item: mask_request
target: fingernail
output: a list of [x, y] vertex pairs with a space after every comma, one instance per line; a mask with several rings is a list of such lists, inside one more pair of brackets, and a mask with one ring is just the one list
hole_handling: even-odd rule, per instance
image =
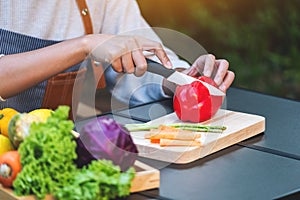
[[188, 75], [192, 76], [196, 75], [195, 69], [194, 68], [190, 68], [187, 74]]
[[219, 88], [221, 89], [219, 90], [226, 91], [226, 87], [223, 83]]
[[169, 61], [168, 60], [166, 64], [168, 65], [165, 67], [172, 68], [172, 63]]

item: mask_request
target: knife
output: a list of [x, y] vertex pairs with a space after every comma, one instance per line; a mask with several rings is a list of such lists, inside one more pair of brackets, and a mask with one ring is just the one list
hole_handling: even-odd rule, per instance
[[152, 73], [160, 75], [167, 79], [169, 81], [174, 83], [178, 85], [182, 85], [189, 84], [195, 81], [199, 81], [200, 82], [207, 87], [211, 95], [218, 96], [225, 96], [225, 93], [220, 90], [217, 88], [205, 82], [177, 71], [173, 69], [168, 69], [159, 63], [149, 59], [146, 59], [147, 63], [147, 71]]

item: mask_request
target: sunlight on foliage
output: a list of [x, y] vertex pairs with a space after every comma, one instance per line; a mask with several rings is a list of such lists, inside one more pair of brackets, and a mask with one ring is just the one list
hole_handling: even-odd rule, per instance
[[139, 2], [144, 16], [152, 26], [157, 26], [169, 28], [182, 32], [197, 40], [208, 52], [213, 53], [220, 58], [225, 58], [229, 60], [231, 69], [236, 73], [236, 78], [233, 86], [246, 88], [278, 96], [300, 100], [300, 69], [299, 65], [300, 61], [300, 1], [296, 0], [283, 1], [277, 0], [246, 1], [232, 0], [220, 0], [216, 1], [200, 0], [189, 0], [185, 1], [171, 0], [144, 0]]

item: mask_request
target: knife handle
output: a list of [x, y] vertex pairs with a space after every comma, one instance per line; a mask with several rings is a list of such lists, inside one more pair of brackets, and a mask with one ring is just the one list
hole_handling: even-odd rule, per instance
[[167, 78], [172, 74], [176, 71], [172, 69], [168, 69], [161, 64], [155, 61], [151, 60], [147, 58], [146, 57], [147, 65], [147, 71], [155, 74], [158, 74], [166, 78]]

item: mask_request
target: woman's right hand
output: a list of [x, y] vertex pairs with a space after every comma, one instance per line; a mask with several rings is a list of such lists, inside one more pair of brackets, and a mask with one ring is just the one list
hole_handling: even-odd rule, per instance
[[107, 35], [101, 34], [93, 34], [67, 40], [59, 43], [35, 50], [22, 53], [18, 53], [4, 56], [0, 60], [0, 78], [1, 82], [0, 87], [0, 96], [5, 99], [15, 95], [37, 84], [42, 81], [46, 80], [55, 75], [84, 60], [87, 55], [91, 54], [94, 60], [100, 62], [107, 62], [112, 65], [113, 69], [118, 72], [133, 73], [137, 76], [142, 76], [145, 72], [147, 67], [147, 63], [143, 54], [143, 51], [153, 52], [160, 60], [165, 67], [171, 67], [170, 61], [166, 53], [163, 49], [161, 44], [151, 40], [136, 36]]
[[147, 63], [143, 51], [147, 51], [155, 54], [161, 62], [166, 68], [172, 68], [171, 63], [166, 53], [163, 48], [161, 43], [154, 41], [138, 36], [115, 35], [95, 34], [93, 35], [88, 35], [84, 36], [84, 42], [85, 50], [87, 54], [91, 54], [92, 58], [96, 61], [103, 63], [103, 62], [111, 64], [113, 68], [116, 72], [133, 73], [137, 76], [141, 76], [145, 73], [147, 68]]

